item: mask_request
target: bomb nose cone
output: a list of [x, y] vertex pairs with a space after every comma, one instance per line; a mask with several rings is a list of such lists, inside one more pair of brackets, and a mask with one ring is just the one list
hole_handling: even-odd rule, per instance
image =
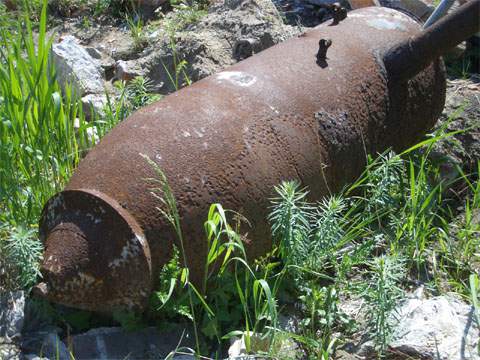
[[41, 267], [43, 281], [34, 288], [35, 293], [52, 301], [73, 307], [94, 311], [110, 312], [117, 309], [127, 308], [132, 309], [144, 307], [150, 293], [152, 284], [152, 273], [149, 247], [141, 229], [133, 217], [116, 202], [104, 194], [89, 190], [73, 190], [60, 193], [51, 199], [45, 206], [40, 223], [40, 235], [45, 247], [44, 258]]

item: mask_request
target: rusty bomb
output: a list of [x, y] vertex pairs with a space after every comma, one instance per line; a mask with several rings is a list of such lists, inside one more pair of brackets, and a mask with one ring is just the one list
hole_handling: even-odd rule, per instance
[[113, 129], [81, 162], [66, 188], [46, 203], [40, 222], [40, 235], [46, 249], [41, 269], [44, 278], [35, 290], [52, 301], [81, 309], [106, 312], [121, 308], [141, 309], [145, 307], [159, 271], [171, 256], [176, 237], [170, 224], [156, 208], [161, 204], [150, 194], [151, 184], [144, 179], [155, 177], [155, 173], [142, 154], [156, 162], [166, 175], [178, 203], [190, 273], [194, 279], [200, 279], [207, 249], [203, 226], [209, 206], [217, 202], [244, 215], [252, 223], [247, 231], [249, 258], [265, 254], [271, 247], [271, 236], [267, 216], [274, 186], [285, 180], [297, 180], [310, 189], [311, 200], [318, 200], [355, 179], [364, 169], [366, 156], [392, 148], [399, 151], [415, 143], [433, 126], [443, 109], [446, 89], [445, 69], [440, 55], [478, 30], [479, 0], [472, 0], [424, 31], [411, 17], [392, 9], [372, 7], [355, 10], [337, 24], [325, 23], [299, 36], [272, 47], [227, 69], [202, 80], [138, 111]]

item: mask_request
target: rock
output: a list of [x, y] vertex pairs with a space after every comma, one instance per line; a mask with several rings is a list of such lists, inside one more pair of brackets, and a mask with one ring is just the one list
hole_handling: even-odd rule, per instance
[[143, 18], [145, 18], [149, 19], [155, 17], [156, 14], [155, 11], [156, 10], [165, 3], [168, 1], [166, 0], [136, 0], [136, 7], [137, 11], [141, 14]]
[[127, 82], [133, 79], [138, 76], [146, 76], [147, 69], [139, 67], [139, 62], [134, 60], [132, 61], [128, 61], [118, 60], [115, 65], [115, 80], [127, 81]]
[[96, 128], [93, 127], [91, 123], [85, 122], [81, 125], [80, 120], [81, 119], [77, 118], [74, 121], [74, 128], [76, 132], [77, 137], [78, 135], [78, 130], [79, 130], [81, 126], [86, 126], [86, 133], [88, 137], [88, 139], [91, 144], [95, 144], [99, 142], [100, 139], [97, 133]]
[[431, 14], [435, 8], [434, 6], [423, 1], [419, 0], [380, 0], [380, 5], [383, 6], [395, 9], [408, 14], [414, 18], [420, 20], [421, 22], [425, 22]]
[[85, 96], [81, 99], [83, 111], [85, 115], [87, 121], [93, 120], [94, 114], [100, 115], [100, 117], [104, 115], [104, 108], [108, 103], [108, 99], [106, 95], [102, 94], [90, 94]]
[[92, 93], [104, 93], [104, 86], [102, 70], [99, 61], [95, 60], [83, 47], [78, 44], [76, 38], [72, 36], [67, 36], [59, 43], [52, 45], [52, 59], [57, 71], [57, 78], [64, 90], [67, 84], [71, 84], [74, 90], [78, 96], [83, 96]]
[[23, 355], [23, 360], [49, 360], [48, 358], [42, 357], [37, 356], [39, 355], [33, 354], [26, 354], [28, 355]]
[[[117, 62], [116, 78], [127, 80], [139, 75], [148, 77], [161, 94], [167, 94], [176, 90], [177, 84], [171, 80], [170, 76], [174, 78], [180, 62], [184, 60], [186, 64], [183, 69], [189, 80], [194, 82], [222, 70], [237, 61], [236, 57], [244, 58], [246, 54], [257, 53], [298, 33], [298, 29], [284, 24], [280, 15], [270, 0], [236, 0], [214, 5], [206, 16], [202, 17], [197, 23], [175, 33], [175, 50], [172, 49], [170, 36], [164, 32], [160, 35], [156, 45], [148, 55], [140, 59]], [[187, 83], [182, 70], [179, 74], [178, 84], [179, 88]], [[167, 20], [176, 14], [172, 12], [166, 16]], [[248, 45], [245, 51], [246, 41]], [[236, 52], [234, 48], [237, 43]]]
[[107, 50], [102, 44], [98, 47], [87, 47], [86, 50], [94, 59], [98, 60], [102, 69], [102, 74], [104, 74], [107, 81], [111, 80], [114, 76], [115, 64], [115, 60], [108, 54], [112, 52]]
[[[236, 337], [231, 339], [231, 345], [228, 351], [229, 359], [234, 359], [240, 357], [244, 358], [244, 356], [248, 354], [247, 349], [246, 342], [246, 338], [245, 334], [240, 338]], [[270, 337], [264, 337], [260, 334], [252, 333], [250, 335], [250, 347], [251, 352], [268, 352], [270, 345]], [[253, 360], [256, 357], [252, 357]]]
[[23, 291], [18, 291], [14, 292], [8, 292], [0, 294], [0, 337], [6, 337], [7, 339], [19, 336], [22, 330], [24, 322], [24, 318], [25, 296]]
[[244, 334], [241, 338], [235, 337], [231, 339], [231, 345], [228, 351], [229, 359], [234, 360], [261, 359], [265, 357], [255, 355], [251, 355], [251, 353], [269, 353], [273, 358], [280, 359], [290, 359], [305, 358], [305, 354], [294, 340], [290, 338], [287, 333], [277, 332], [272, 342], [269, 336], [263, 336], [260, 334], [251, 333], [250, 338], [250, 356], [247, 351], [245, 335]]
[[470, 79], [456, 79], [447, 81], [447, 94], [445, 108], [435, 128], [446, 126], [445, 132], [449, 132], [462, 131], [435, 144], [435, 157], [445, 160], [445, 166], [453, 166], [457, 165], [467, 174], [471, 173], [477, 170], [477, 162], [480, 157], [480, 120], [480, 99], [478, 95], [480, 90], [479, 78], [473, 77]]
[[405, 359], [412, 357], [416, 358], [437, 360], [480, 359], [477, 348], [480, 340], [479, 334], [480, 330], [473, 317], [474, 308], [451, 296], [440, 296], [429, 299], [420, 299], [416, 297], [407, 300], [397, 309], [395, 317], [399, 320], [393, 331], [393, 340], [390, 344], [391, 350], [396, 354], [405, 354]]
[[6, 342], [0, 338], [0, 359], [5, 360], [16, 360], [20, 358], [21, 351], [20, 350], [17, 345], [9, 342]]
[[87, 47], [85, 49], [92, 58], [96, 59], [100, 59], [102, 58], [102, 54], [99, 50], [94, 47]]
[[23, 353], [32, 354], [28, 356], [37, 356], [40, 358], [44, 358], [58, 360], [70, 360], [71, 358], [69, 350], [55, 331], [46, 330], [26, 335], [21, 346]]
[[7, 9], [10, 10], [16, 10], [17, 8], [17, 4], [15, 0], [0, 0], [0, 4], [4, 4]]
[[121, 328], [99, 328], [91, 330], [83, 334], [72, 336], [72, 352], [76, 360], [91, 359], [140, 359], [163, 358], [176, 348], [182, 339], [181, 346], [193, 346], [192, 338], [187, 331], [182, 338], [183, 333], [182, 329], [167, 331], [160, 331], [156, 328], [150, 327], [138, 331], [128, 332]]

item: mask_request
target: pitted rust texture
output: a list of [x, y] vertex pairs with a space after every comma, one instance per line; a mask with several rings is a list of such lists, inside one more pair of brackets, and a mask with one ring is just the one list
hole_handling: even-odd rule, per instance
[[[50, 299], [57, 302], [86, 309], [94, 308], [101, 311], [109, 311], [119, 305], [135, 307], [138, 303], [144, 305], [145, 297], [149, 294], [151, 281], [148, 276], [151, 271], [150, 251], [142, 231], [134, 219], [111, 199], [97, 192], [86, 190], [78, 191], [65, 191], [50, 200], [45, 206], [40, 226], [42, 239], [46, 246], [42, 272], [45, 283], [38, 289], [42, 294], [47, 293]], [[45, 239], [45, 229], [48, 229], [48, 239]], [[99, 303], [98, 299], [110, 299], [110, 300]]]
[[[47, 204], [41, 226], [46, 245], [45, 262], [42, 269], [48, 289], [47, 296], [55, 301], [91, 310], [107, 310], [117, 305], [143, 307], [160, 267], [169, 260], [176, 237], [171, 226], [157, 209], [160, 204], [149, 192], [151, 185], [144, 179], [156, 176], [140, 154], [146, 154], [160, 166], [166, 174], [178, 203], [190, 273], [196, 282], [200, 280], [207, 248], [202, 226], [210, 205], [218, 201], [226, 208], [241, 212], [252, 224], [243, 230], [248, 233], [250, 257], [262, 255], [271, 248], [270, 230], [266, 218], [274, 186], [285, 180], [297, 179], [310, 189], [311, 200], [317, 200], [355, 179], [364, 168], [366, 154], [380, 152], [391, 146], [399, 150], [411, 145], [432, 126], [443, 109], [445, 93], [445, 73], [440, 59], [412, 79], [391, 83], [381, 58], [391, 46], [417, 33], [421, 28], [415, 21], [396, 11], [383, 8], [366, 8], [351, 12], [338, 26], [321, 25], [302, 36], [282, 43], [142, 109], [112, 130], [83, 160], [65, 191], [55, 197]], [[318, 66], [316, 57], [319, 39], [332, 39], [325, 67]], [[139, 258], [120, 256], [134, 234], [139, 241], [133, 242]], [[107, 264], [120, 258], [126, 260], [114, 273]], [[80, 286], [82, 295], [75, 298], [74, 286]], [[78, 274], [93, 280], [92, 285], [83, 281]], [[100, 207], [110, 206], [107, 214], [101, 214]]]

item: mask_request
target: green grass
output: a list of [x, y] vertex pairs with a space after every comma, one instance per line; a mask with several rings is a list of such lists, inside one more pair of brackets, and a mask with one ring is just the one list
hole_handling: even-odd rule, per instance
[[131, 38], [133, 39], [134, 46], [136, 51], [140, 51], [144, 49], [148, 44], [148, 40], [145, 32], [143, 20], [137, 15], [134, 16], [130, 15], [126, 15], [125, 18], [130, 31]]
[[[0, 219], [0, 226], [5, 229], [0, 237], [0, 246], [8, 255], [13, 249], [12, 244], [23, 244], [18, 238], [24, 235], [23, 243], [26, 247], [17, 251], [25, 251], [32, 246], [35, 238], [32, 233], [35, 229], [43, 204], [55, 193], [62, 190], [81, 158], [94, 144], [93, 132], [102, 136], [122, 118], [111, 111], [102, 119], [87, 123], [81, 105], [68, 85], [63, 93], [56, 77], [55, 69], [48, 58], [53, 40], [46, 38], [47, 16], [47, 6], [44, 0], [38, 31], [38, 47], [34, 39], [32, 24], [27, 14], [16, 22], [16, 26], [12, 26], [12, 20], [5, 14], [0, 19], [3, 25], [0, 29]], [[25, 272], [34, 274], [34, 262], [26, 261], [20, 266], [26, 266]], [[21, 281], [20, 286], [25, 287], [33, 281]], [[78, 119], [79, 127], [74, 127], [75, 119]]]

